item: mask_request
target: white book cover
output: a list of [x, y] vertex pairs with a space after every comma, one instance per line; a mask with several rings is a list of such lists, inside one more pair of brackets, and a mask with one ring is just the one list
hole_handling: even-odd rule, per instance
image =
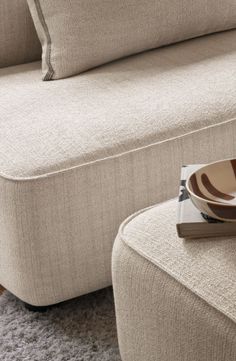
[[236, 222], [223, 222], [212, 218], [202, 214], [193, 204], [188, 195], [186, 188], [186, 181], [189, 176], [194, 172], [204, 165], [199, 164], [197, 165], [193, 165], [183, 166], [181, 172], [181, 179], [179, 196], [178, 203], [178, 209], [177, 230], [179, 237], [184, 238], [198, 238], [207, 237], [232, 235], [235, 236], [236, 234]]
[[193, 204], [188, 195], [186, 188], [186, 181], [189, 176], [203, 166], [205, 165], [201, 164], [203, 165], [191, 165], [183, 166], [181, 170], [180, 192], [178, 202], [179, 202], [178, 207], [178, 224], [187, 223], [199, 223], [206, 222], [202, 216], [200, 212]]

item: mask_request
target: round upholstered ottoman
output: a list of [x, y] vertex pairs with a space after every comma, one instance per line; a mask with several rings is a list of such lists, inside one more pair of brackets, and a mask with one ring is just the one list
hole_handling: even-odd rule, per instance
[[220, 238], [196, 240], [182, 240], [177, 237], [175, 226], [176, 220], [176, 200], [172, 200], [140, 212], [131, 217], [122, 224], [115, 242], [113, 252], [113, 280], [119, 342], [122, 361], [236, 361], [236, 238]]

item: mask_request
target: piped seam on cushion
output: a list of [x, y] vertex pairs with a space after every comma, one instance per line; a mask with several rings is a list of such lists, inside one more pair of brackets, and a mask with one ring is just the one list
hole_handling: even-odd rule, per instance
[[52, 43], [51, 38], [47, 24], [45, 20], [40, 2], [40, 0], [33, 0], [35, 1], [35, 5], [38, 15], [40, 21], [43, 29], [45, 33], [46, 41], [46, 50], [45, 59], [48, 69], [46, 74], [43, 79], [43, 80], [47, 81], [52, 79], [54, 74], [54, 70], [51, 63], [51, 45]]
[[142, 214], [150, 210], [160, 206], [163, 204], [173, 202], [176, 198], [165, 201], [140, 210], [128, 217], [120, 226], [118, 232], [117, 239], [119, 239], [131, 250], [137, 253], [137, 254], [153, 264], [153, 265], [161, 270], [167, 274], [197, 296], [216, 310], [227, 317], [234, 322], [236, 322], [236, 318], [229, 312], [225, 309], [223, 309], [213, 302], [204, 297], [201, 293], [185, 284], [182, 279], [178, 277], [176, 273], [171, 271], [164, 266], [159, 264], [154, 260], [147, 254], [133, 245], [131, 246], [128, 241], [125, 235], [125, 230], [126, 226], [136, 218]]
[[77, 170], [77, 169], [99, 163], [104, 161], [108, 161], [112, 159], [115, 159], [147, 149], [176, 140], [185, 138], [185, 137], [202, 132], [202, 131], [219, 127], [226, 124], [235, 122], [236, 118], [231, 118], [233, 119], [226, 120], [217, 124], [213, 124], [193, 131], [170, 138], [165, 139], [160, 141], [143, 146], [120, 153], [116, 154], [106, 157], [87, 162], [77, 165], [51, 172], [47, 172], [39, 175], [35, 175], [23, 177], [17, 177], [5, 174], [0, 172], [0, 178], [10, 181], [19, 182], [31, 181], [35, 181], [41, 179], [50, 177], [65, 173], [69, 171]]

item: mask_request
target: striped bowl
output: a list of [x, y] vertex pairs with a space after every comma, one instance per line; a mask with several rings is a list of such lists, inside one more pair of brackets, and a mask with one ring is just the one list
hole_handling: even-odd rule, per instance
[[209, 216], [223, 221], [236, 222], [236, 159], [230, 159], [216, 162], [204, 166], [189, 176], [186, 183], [186, 188], [190, 198], [195, 206], [202, 212]]

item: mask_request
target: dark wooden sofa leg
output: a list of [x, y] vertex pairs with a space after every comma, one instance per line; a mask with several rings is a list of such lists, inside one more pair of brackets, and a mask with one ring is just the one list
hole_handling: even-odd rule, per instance
[[42, 313], [47, 311], [48, 310], [53, 307], [53, 305], [47, 306], [34, 306], [27, 303], [23, 302], [26, 309], [32, 312], [38, 312]]

